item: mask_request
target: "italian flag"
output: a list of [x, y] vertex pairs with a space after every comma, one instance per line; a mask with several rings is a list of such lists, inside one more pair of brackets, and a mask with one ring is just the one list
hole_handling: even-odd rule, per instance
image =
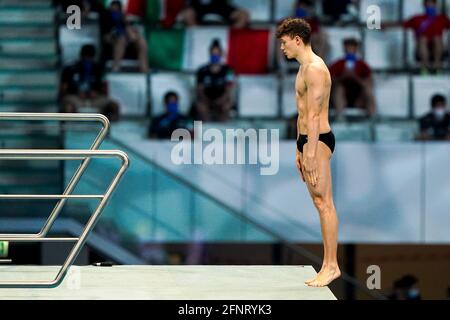
[[185, 0], [146, 0], [146, 20], [151, 24], [155, 24], [160, 23], [164, 27], [171, 27], [175, 22], [178, 15], [185, 6]]
[[274, 43], [273, 38], [273, 34], [271, 29], [230, 29], [226, 27], [195, 27], [183, 29], [152, 29], [147, 32], [149, 50], [148, 51], [150, 66], [154, 68], [190, 71], [195, 71], [201, 66], [209, 62], [209, 47], [214, 39], [218, 39], [222, 46], [225, 55], [224, 59], [234, 70], [236, 74], [258, 74], [267, 73], [272, 59], [270, 52]]

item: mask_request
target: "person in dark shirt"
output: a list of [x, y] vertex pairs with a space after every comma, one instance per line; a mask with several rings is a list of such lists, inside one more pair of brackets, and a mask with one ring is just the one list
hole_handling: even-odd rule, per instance
[[[416, 42], [416, 56], [421, 64], [422, 72], [425, 73], [430, 69], [434, 71], [441, 69], [444, 49], [443, 33], [446, 28], [450, 28], [450, 21], [445, 14], [439, 14], [436, 0], [424, 0], [424, 6], [425, 12], [422, 14], [414, 16], [403, 23], [403, 27], [413, 29], [415, 34]], [[433, 60], [433, 64], [429, 63]]]
[[332, 99], [335, 110], [338, 117], [341, 115], [343, 110], [347, 107], [356, 107], [365, 111], [366, 115], [373, 115], [375, 112], [375, 101], [373, 91], [373, 82], [371, 70], [367, 63], [358, 56], [358, 52], [359, 44], [357, 40], [352, 38], [344, 39], [344, 46], [345, 56], [332, 64], [329, 69], [333, 80], [332, 95]]
[[173, 131], [179, 128], [186, 128], [188, 119], [183, 115], [179, 113], [179, 98], [177, 93], [173, 91], [170, 91], [165, 94], [164, 98], [164, 102], [166, 109], [165, 113], [154, 118], [153, 118], [150, 126], [149, 135], [150, 138], [165, 139], [170, 139]]
[[192, 26], [204, 23], [204, 19], [207, 14], [215, 14], [220, 16], [230, 25], [236, 28], [243, 28], [247, 26], [249, 22], [249, 12], [231, 5], [228, 0], [188, 0], [186, 9], [182, 11], [181, 15], [187, 26]]
[[125, 54], [127, 46], [131, 43], [136, 49], [138, 58], [139, 70], [144, 73], [148, 71], [147, 43], [136, 27], [128, 23], [122, 9], [122, 3], [116, 0], [111, 2], [109, 9], [102, 12], [101, 19], [101, 29], [103, 40], [105, 43], [112, 46], [113, 65], [111, 69], [115, 72], [120, 71], [120, 64]]
[[446, 98], [439, 94], [437, 94], [432, 97], [431, 102], [431, 111], [419, 119], [420, 131], [419, 135], [417, 137], [418, 140], [450, 140], [450, 114], [446, 110]]
[[80, 55], [80, 60], [73, 65], [67, 67], [62, 71], [60, 90], [61, 103], [62, 111], [72, 113], [77, 112], [79, 108], [86, 107], [91, 107], [99, 109], [99, 112], [106, 115], [113, 121], [117, 120], [119, 116], [119, 107], [118, 103], [107, 97], [104, 92], [103, 83], [103, 71], [100, 65], [95, 62], [96, 51], [94, 45], [84, 45], [81, 50]]
[[229, 117], [229, 112], [232, 106], [232, 91], [234, 78], [234, 74], [231, 68], [221, 62], [223, 54], [219, 41], [217, 39], [212, 42], [210, 49], [210, 63], [200, 68], [197, 73], [197, 94], [196, 109], [201, 120], [206, 121], [226, 121]]
[[415, 276], [411, 275], [406, 275], [401, 278], [395, 281], [393, 285], [393, 289], [391, 294], [387, 297], [391, 300], [421, 300], [421, 296], [420, 291], [418, 284], [419, 280]]

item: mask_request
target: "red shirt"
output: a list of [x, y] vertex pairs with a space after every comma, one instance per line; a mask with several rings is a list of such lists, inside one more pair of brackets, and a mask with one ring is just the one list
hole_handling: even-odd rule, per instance
[[[370, 77], [371, 74], [371, 70], [369, 66], [362, 59], [358, 59], [355, 63], [355, 65], [353, 71], [358, 77], [362, 78], [366, 78]], [[330, 73], [332, 77], [337, 77], [341, 76], [344, 72], [346, 67], [346, 59], [340, 59], [332, 64], [329, 68]]]
[[415, 31], [416, 37], [423, 36], [429, 39], [438, 36], [442, 36], [443, 32], [446, 28], [450, 28], [450, 21], [446, 15], [441, 14], [434, 17], [430, 17], [425, 14], [417, 15], [411, 18], [403, 23], [404, 28], [411, 28]]

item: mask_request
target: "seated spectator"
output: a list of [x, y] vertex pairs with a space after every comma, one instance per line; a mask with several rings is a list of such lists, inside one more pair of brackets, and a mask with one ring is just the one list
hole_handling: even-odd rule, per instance
[[321, 57], [325, 59], [327, 47], [327, 39], [326, 35], [320, 28], [320, 23], [314, 13], [314, 4], [312, 0], [297, 0], [295, 4], [295, 17], [301, 18], [305, 20], [310, 24], [311, 28], [311, 44], [313, 51]]
[[393, 287], [393, 291], [389, 298], [391, 300], [421, 300], [420, 292], [418, 286], [418, 279], [412, 275], [406, 275], [401, 278], [395, 281]]
[[425, 0], [424, 5], [425, 13], [423, 14], [417, 15], [404, 22], [403, 26], [414, 30], [416, 41], [416, 58], [420, 61], [422, 73], [426, 73], [430, 70], [435, 71], [441, 70], [444, 50], [443, 33], [446, 28], [450, 28], [450, 21], [445, 14], [439, 14], [436, 0]]
[[179, 99], [178, 94], [172, 91], [170, 91], [165, 94], [164, 99], [164, 103], [166, 110], [163, 114], [152, 119], [149, 132], [149, 138], [166, 139], [170, 139], [173, 131], [179, 128], [186, 128], [188, 118], [179, 113]]
[[112, 1], [108, 9], [103, 12], [101, 20], [102, 36], [105, 44], [112, 46], [112, 51], [113, 63], [112, 70], [116, 72], [120, 70], [121, 61], [124, 57], [128, 45], [133, 45], [137, 52], [139, 68], [140, 72], [147, 72], [148, 68], [147, 45], [144, 37], [140, 34], [138, 29], [127, 20], [122, 10], [122, 5], [120, 1]]
[[248, 12], [244, 10], [231, 5], [228, 0], [187, 0], [187, 6], [181, 13], [181, 18], [187, 26], [192, 26], [200, 24], [205, 24], [205, 15], [212, 14], [220, 16], [227, 24], [237, 28], [243, 28], [247, 26], [250, 20]]
[[229, 114], [232, 107], [232, 91], [234, 78], [234, 74], [231, 68], [222, 62], [223, 52], [218, 40], [217, 39], [212, 42], [210, 49], [210, 63], [200, 68], [197, 73], [197, 90], [196, 111], [202, 121], [225, 121], [229, 119]]
[[107, 97], [104, 91], [103, 80], [103, 71], [100, 65], [95, 62], [96, 48], [92, 45], [84, 45], [81, 50], [80, 56], [80, 60], [73, 65], [65, 68], [62, 73], [62, 77], [60, 87], [60, 92], [62, 112], [66, 112], [73, 113], [77, 112], [79, 108], [88, 107], [92, 107], [98, 109], [100, 113], [104, 114], [112, 121], [118, 120], [119, 116], [119, 107], [118, 103]]
[[358, 56], [358, 50], [359, 44], [357, 40], [352, 38], [344, 39], [345, 57], [333, 63], [329, 68], [333, 83], [332, 88], [332, 101], [337, 117], [341, 118], [343, 110], [348, 107], [358, 108], [364, 111], [367, 115], [372, 116], [375, 112], [375, 103], [373, 89], [373, 80], [371, 70], [367, 63]]
[[441, 95], [437, 94], [432, 97], [431, 102], [431, 111], [419, 119], [420, 128], [420, 132], [416, 139], [420, 140], [450, 140], [450, 114], [446, 110], [446, 98]]

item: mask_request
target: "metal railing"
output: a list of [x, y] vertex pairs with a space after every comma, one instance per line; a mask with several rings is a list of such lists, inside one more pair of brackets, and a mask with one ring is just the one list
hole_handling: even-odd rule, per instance
[[[35, 241], [48, 242], [75, 242], [74, 246], [53, 280], [2, 281], [0, 281], [0, 288], [11, 287], [55, 287], [61, 283], [69, 268], [74, 262], [99, 218], [103, 210], [120, 180], [127, 169], [129, 162], [127, 155], [123, 152], [118, 150], [97, 150], [109, 130], [109, 120], [104, 116], [99, 114], [41, 113], [0, 113], [0, 120], [16, 120], [27, 121], [31, 120], [78, 121], [89, 121], [100, 122], [103, 126], [93, 142], [89, 150], [59, 150], [23, 149], [0, 149], [0, 160], [82, 160], [67, 186], [62, 194], [14, 194], [0, 195], [0, 199], [31, 199], [35, 200], [48, 199], [59, 199], [40, 232], [31, 234], [0, 234], [0, 241], [21, 242], [31, 242]], [[54, 237], [47, 237], [48, 232], [60, 213], [67, 199], [99, 199], [99, 203], [90, 217], [80, 236], [72, 238]], [[73, 195], [72, 193], [82, 176], [92, 158], [118, 158], [122, 163], [104, 194], [98, 195]]]

